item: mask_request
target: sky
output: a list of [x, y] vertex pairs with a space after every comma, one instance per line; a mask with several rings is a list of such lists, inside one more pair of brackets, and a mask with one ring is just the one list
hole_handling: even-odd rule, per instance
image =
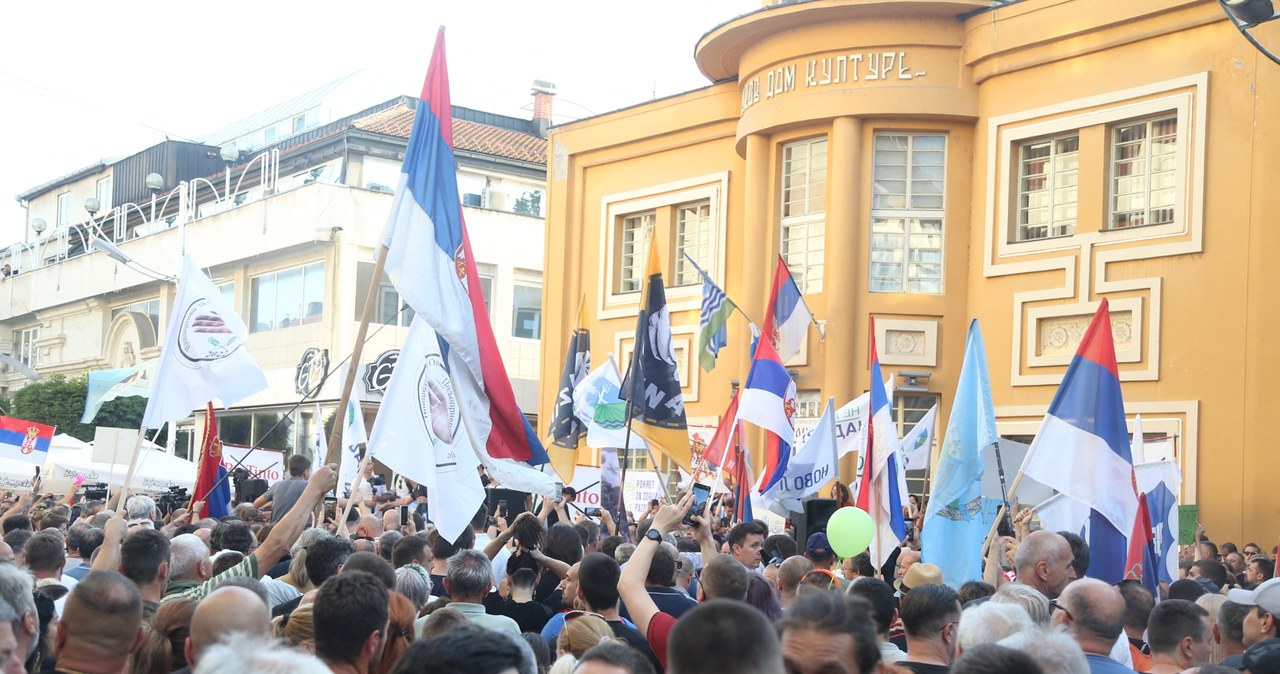
[[0, 28], [0, 128], [5, 128], [6, 161], [0, 163], [0, 249], [23, 238], [25, 214], [15, 195], [103, 159], [130, 155], [165, 139], [197, 139], [268, 107], [354, 72], [368, 92], [366, 107], [399, 95], [419, 93], [438, 26], [445, 25], [453, 104], [522, 118], [531, 116], [530, 84], [536, 79], [554, 82], [559, 92], [553, 104], [557, 121], [597, 114], [710, 84], [693, 63], [693, 50], [700, 36], [719, 24], [763, 6], [761, 0], [653, 0], [643, 3], [571, 0], [516, 1], [512, 0], [337, 2], [330, 0], [232, 0], [197, 4], [139, 0], [100, 2], [47, 0], [6, 4]]

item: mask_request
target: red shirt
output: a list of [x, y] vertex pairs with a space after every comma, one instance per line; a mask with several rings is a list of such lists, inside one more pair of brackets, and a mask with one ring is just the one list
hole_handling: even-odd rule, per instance
[[678, 620], [670, 614], [658, 612], [650, 620], [646, 637], [652, 650], [665, 669], [667, 665], [667, 649], [671, 633]]

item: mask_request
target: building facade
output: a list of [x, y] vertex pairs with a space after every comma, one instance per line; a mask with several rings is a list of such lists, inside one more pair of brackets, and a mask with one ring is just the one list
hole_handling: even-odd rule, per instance
[[[1264, 420], [1280, 398], [1266, 383], [1280, 365], [1268, 342], [1280, 323], [1270, 292], [1280, 277], [1270, 258], [1280, 247], [1267, 215], [1280, 208], [1280, 192], [1268, 186], [1280, 163], [1280, 141], [1267, 123], [1280, 117], [1280, 69], [1242, 39], [1217, 2], [1206, 0], [1025, 0], [996, 5], [985, 0], [815, 0], [770, 4], [708, 30], [694, 53], [711, 86], [554, 128], [550, 140], [546, 305], [573, 306], [585, 294], [597, 353], [629, 354], [647, 246], [660, 245], [690, 423], [714, 424], [749, 364], [747, 321], [731, 319], [729, 344], [710, 373], [699, 370], [694, 352], [701, 285], [685, 253], [710, 274], [757, 324], [762, 321], [775, 259], [784, 257], [820, 323], [794, 362], [802, 416], [816, 416], [828, 395], [840, 405], [868, 389], [868, 318], [873, 317], [884, 370], [896, 372], [895, 417], [905, 430], [933, 404], [940, 404], [939, 433], [948, 417], [970, 318], [981, 320], [1001, 435], [1030, 441], [1101, 298], [1109, 299], [1127, 415], [1141, 415], [1151, 458], [1168, 455], [1183, 469], [1182, 501], [1201, 506], [1201, 520], [1215, 539], [1271, 541], [1280, 506], [1266, 494], [1280, 466]], [[543, 361], [562, 359], [574, 318], [563, 311], [548, 320]], [[542, 414], [549, 414], [556, 382], [542, 382]], [[1280, 29], [1263, 26], [1257, 34], [1280, 45]], [[842, 464], [842, 479], [853, 479], [852, 460]]]
[[[233, 126], [211, 145], [167, 141], [134, 156], [95, 165], [23, 193], [33, 240], [5, 249], [0, 260], [17, 273], [0, 282], [0, 350], [43, 376], [128, 366], [158, 356], [177, 287], [162, 278], [176, 273], [184, 251], [218, 284], [249, 327], [249, 350], [265, 372], [270, 387], [218, 415], [222, 441], [290, 452], [308, 448], [315, 434], [317, 403], [323, 419], [333, 414], [372, 280], [375, 250], [390, 210], [417, 99], [397, 98], [332, 121], [316, 119], [317, 97], [309, 95]], [[521, 119], [454, 107], [457, 178], [495, 334], [521, 407], [536, 414], [541, 331], [547, 101], [541, 101], [546, 119]], [[354, 395], [363, 401], [369, 428], [412, 316], [386, 278], [379, 283]], [[188, 457], [203, 425], [203, 412], [177, 427], [177, 454]], [[0, 392], [11, 394], [29, 381], [17, 367], [0, 371]], [[328, 370], [331, 374], [322, 387], [297, 406]]]

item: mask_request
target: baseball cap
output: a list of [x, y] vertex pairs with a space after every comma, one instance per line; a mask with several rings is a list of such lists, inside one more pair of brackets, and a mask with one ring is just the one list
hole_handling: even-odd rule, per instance
[[819, 559], [826, 559], [834, 554], [830, 545], [827, 535], [823, 532], [818, 532], [809, 536], [806, 543], [806, 554], [811, 557]]
[[1228, 599], [1232, 602], [1243, 605], [1261, 607], [1264, 611], [1280, 617], [1280, 578], [1273, 578], [1260, 584], [1253, 590], [1233, 589], [1228, 592]]

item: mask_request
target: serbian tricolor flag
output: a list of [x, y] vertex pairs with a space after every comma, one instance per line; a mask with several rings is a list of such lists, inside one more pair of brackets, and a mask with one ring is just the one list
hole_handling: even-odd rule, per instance
[[770, 298], [762, 330], [773, 342], [781, 361], [785, 362], [798, 353], [803, 346], [809, 325], [814, 321], [812, 314], [805, 303], [802, 295], [783, 258], [779, 255], [775, 271]]
[[738, 415], [740, 419], [762, 427], [767, 431], [763, 464], [757, 490], [762, 493], [768, 489], [785, 474], [794, 440], [794, 422], [796, 411], [796, 386], [769, 339], [760, 339], [757, 344], [756, 351], [739, 404]]
[[1024, 474], [1092, 508], [1089, 530], [1091, 560], [1087, 575], [1111, 584], [1142, 575], [1142, 557], [1152, 538], [1150, 521], [1138, 495], [1113, 341], [1108, 301], [1104, 298], [1088, 327], [1023, 463]]
[[444, 33], [440, 28], [416, 112], [391, 213], [383, 238], [386, 272], [403, 299], [436, 331], [446, 347], [455, 393], [478, 453], [492, 473], [490, 458], [513, 460], [535, 465], [548, 462], [547, 455], [518, 406], [492, 331], [463, 217], [457, 183]]
[[870, 322], [871, 383], [869, 407], [870, 415], [867, 424], [865, 455], [857, 493], [855, 499], [855, 506], [865, 511], [872, 517], [875, 527], [873, 538], [869, 548], [872, 565], [877, 568], [885, 564], [893, 551], [907, 535], [898, 483], [898, 465], [897, 450], [900, 442], [891, 415], [891, 408], [884, 382], [875, 340], [874, 316]]
[[45, 463], [55, 430], [54, 426], [4, 416], [0, 416], [0, 457], [41, 465]]
[[231, 496], [228, 482], [225, 478], [226, 470], [222, 465], [222, 445], [219, 439], [218, 429], [212, 402], [206, 405], [206, 416], [196, 483], [193, 492], [193, 503], [203, 501], [204, 505], [199, 513], [193, 515], [192, 520], [207, 518], [220, 518], [228, 515]]

